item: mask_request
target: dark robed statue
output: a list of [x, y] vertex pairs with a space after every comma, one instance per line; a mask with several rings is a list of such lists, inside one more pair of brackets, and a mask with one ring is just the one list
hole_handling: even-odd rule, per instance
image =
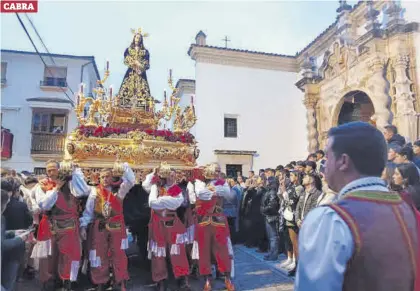
[[148, 50], [144, 47], [143, 38], [147, 34], [142, 34], [141, 29], [134, 31], [134, 36], [131, 45], [125, 50], [124, 57], [124, 63], [128, 68], [121, 85], [119, 93], [119, 103], [120, 107], [130, 108], [141, 107], [145, 108], [151, 99], [149, 85], [147, 79], [146, 72], [150, 67]]

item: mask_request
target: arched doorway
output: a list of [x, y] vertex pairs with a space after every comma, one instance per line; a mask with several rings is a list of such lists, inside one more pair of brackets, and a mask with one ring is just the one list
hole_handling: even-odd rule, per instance
[[353, 91], [348, 93], [343, 97], [344, 99], [343, 104], [342, 104], [338, 118], [338, 125], [354, 121], [362, 121], [372, 123], [371, 117], [375, 114], [373, 103], [367, 94], [361, 91]]

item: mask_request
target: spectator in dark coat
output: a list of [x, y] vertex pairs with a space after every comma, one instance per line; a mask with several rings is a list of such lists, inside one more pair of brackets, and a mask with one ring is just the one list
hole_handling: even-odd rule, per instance
[[7, 221], [6, 230], [17, 230], [28, 229], [32, 224], [33, 218], [30, 212], [26, 203], [22, 201], [24, 199], [20, 194], [19, 186], [20, 187], [19, 181], [15, 178], [10, 177], [1, 179], [1, 189], [7, 191], [10, 197], [10, 200], [3, 214]]
[[23, 232], [19, 231], [6, 231], [6, 220], [3, 213], [6, 208], [9, 201], [9, 195], [5, 190], [1, 190], [1, 210], [2, 212], [1, 223], [1, 282], [2, 290], [13, 291], [19, 268], [25, 252], [25, 241], [29, 236]]
[[420, 168], [420, 140], [416, 140], [418, 141], [414, 142], [413, 147], [414, 156], [413, 161], [418, 168]]
[[398, 131], [396, 126], [392, 125], [387, 125], [389, 126], [385, 126], [385, 130], [383, 133], [388, 145], [395, 144], [401, 146], [401, 147], [405, 145], [406, 142], [404, 137], [398, 134]]
[[298, 204], [296, 210], [296, 222], [298, 227], [300, 228], [305, 217], [309, 211], [316, 207], [318, 198], [321, 194], [322, 186], [322, 182], [320, 178], [317, 174], [313, 173], [308, 173], [304, 175], [303, 181], [303, 185], [305, 189], [305, 193], [300, 196]]
[[261, 206], [261, 212], [265, 218], [265, 222], [266, 232], [268, 237], [269, 243], [269, 254], [264, 257], [264, 259], [269, 261], [273, 261], [277, 260], [278, 256], [279, 248], [279, 236], [278, 229], [279, 217], [278, 212], [280, 207], [279, 203], [279, 199], [277, 195], [278, 187], [278, 180], [274, 176], [270, 176], [267, 180], [267, 190], [264, 195], [262, 199]]

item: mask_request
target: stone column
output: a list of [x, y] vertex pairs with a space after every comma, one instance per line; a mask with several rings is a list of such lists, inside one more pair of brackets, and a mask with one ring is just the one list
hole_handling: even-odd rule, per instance
[[367, 88], [369, 88], [372, 95], [373, 96], [369, 96], [374, 106], [375, 111], [374, 118], [376, 122], [378, 129], [383, 130], [385, 126], [389, 125], [392, 119], [392, 114], [389, 108], [389, 106], [391, 99], [388, 93], [389, 89], [389, 85], [384, 75], [385, 59], [380, 57], [381, 56], [376, 56], [368, 62], [369, 70], [370, 68], [371, 75], [367, 83]]
[[319, 83], [318, 85], [320, 79], [317, 73], [316, 67], [313, 60], [306, 54], [303, 62], [301, 67], [302, 71], [302, 78], [295, 84], [300, 90], [304, 92], [304, 100], [303, 102], [306, 108], [307, 122], [307, 129], [308, 151], [310, 153], [314, 153], [318, 148], [318, 134], [317, 125], [316, 106], [319, 99]]
[[308, 152], [310, 153], [314, 153], [317, 149], [318, 151], [318, 142], [317, 137], [318, 137], [316, 112], [315, 110], [317, 102], [318, 102], [318, 96], [314, 94], [309, 93], [308, 86], [305, 89], [304, 105], [305, 105], [307, 112], [306, 111], [307, 121], [307, 132], [308, 148]]
[[395, 100], [396, 104], [396, 113], [397, 125], [399, 133], [404, 136], [409, 138], [411, 141], [415, 141], [417, 137], [417, 123], [416, 112], [414, 106], [414, 95], [411, 91], [411, 86], [412, 82], [407, 75], [407, 69], [409, 62], [409, 55], [399, 55], [393, 59], [393, 63], [395, 71], [395, 81], [393, 85], [395, 86], [396, 90]]

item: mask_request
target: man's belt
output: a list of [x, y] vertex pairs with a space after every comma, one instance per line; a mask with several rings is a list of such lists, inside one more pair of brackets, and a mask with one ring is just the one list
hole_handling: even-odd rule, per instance
[[154, 213], [155, 214], [161, 218], [173, 218], [177, 216], [177, 215], [176, 211], [164, 209], [165, 210], [155, 210], [153, 211]]
[[66, 220], [59, 220], [53, 219], [51, 222], [51, 232], [54, 233], [63, 231], [67, 230], [71, 230], [76, 228], [76, 224], [75, 220], [70, 220], [72, 219]]
[[199, 225], [203, 226], [211, 224], [217, 226], [221, 226], [225, 227], [226, 225], [226, 220], [224, 215], [220, 213], [212, 213], [214, 214], [198, 215], [197, 216], [197, 220]]
[[110, 231], [111, 230], [120, 230], [122, 227], [122, 223], [120, 222], [113, 221], [99, 220], [98, 225], [98, 230], [101, 232], [105, 230], [106, 229]]
[[173, 227], [175, 223], [175, 219], [177, 218], [177, 214], [176, 211], [164, 209], [165, 210], [154, 210], [153, 212], [158, 218], [159, 216], [159, 221], [162, 222], [165, 227]]

